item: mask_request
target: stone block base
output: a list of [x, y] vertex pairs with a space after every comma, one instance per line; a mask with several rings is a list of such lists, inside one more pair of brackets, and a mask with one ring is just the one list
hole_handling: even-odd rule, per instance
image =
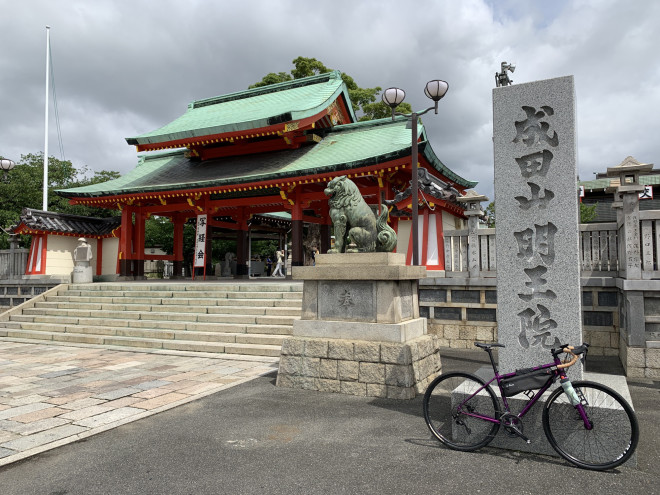
[[278, 386], [347, 394], [352, 395], [399, 399], [411, 399], [424, 392], [427, 386], [441, 371], [441, 364], [439, 352], [440, 342], [436, 336], [425, 335], [404, 343], [320, 338], [290, 337], [283, 341], [277, 381]]
[[622, 337], [619, 342], [620, 354], [620, 358], [626, 374], [627, 378], [643, 378], [653, 380], [660, 380], [660, 347], [629, 347]]

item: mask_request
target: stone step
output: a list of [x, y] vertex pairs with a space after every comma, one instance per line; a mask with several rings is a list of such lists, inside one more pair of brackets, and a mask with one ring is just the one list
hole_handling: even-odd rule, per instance
[[[256, 305], [217, 306], [213, 304], [201, 304], [197, 301], [190, 301], [190, 304], [182, 304], [183, 300], [177, 299], [178, 304], [168, 303], [160, 304], [157, 300], [150, 303], [131, 300], [122, 301], [118, 298], [105, 302], [76, 302], [59, 299], [48, 298], [46, 301], [35, 303], [35, 308], [63, 309], [95, 311], [171, 311], [178, 310], [184, 312], [187, 307], [194, 308], [188, 312], [205, 312], [217, 314], [260, 314], [299, 315], [301, 311], [301, 304], [275, 308], [275, 307]], [[198, 308], [207, 308], [206, 312]]]
[[[133, 291], [107, 290], [99, 292], [83, 291], [74, 291], [68, 291], [69, 295], [86, 297], [114, 297], [137, 298], [158, 298], [163, 299], [174, 298], [195, 299], [199, 298], [216, 299], [302, 299], [302, 292], [280, 292], [258, 291], [246, 292], [242, 291], [232, 292], [216, 291], [218, 292], [205, 292], [197, 293], [187, 292], [147, 291]], [[64, 295], [61, 291], [57, 295]]]
[[254, 283], [239, 283], [235, 284], [215, 283], [208, 284], [202, 283], [154, 283], [150, 282], [146, 284], [134, 283], [103, 283], [81, 284], [69, 284], [68, 289], [74, 291], [95, 291], [100, 292], [108, 290], [114, 290], [129, 293], [136, 291], [160, 291], [196, 293], [203, 292], [208, 292], [212, 293], [224, 291], [237, 292], [252, 292], [257, 291], [280, 292], [301, 292], [303, 286], [302, 282], [287, 282], [280, 281], [276, 282]]
[[[79, 304], [133, 304], [146, 305], [169, 304], [180, 304], [183, 300], [187, 304], [198, 304], [197, 299], [167, 299], [157, 298], [111, 297], [112, 298], [63, 295], [48, 296], [48, 302]], [[303, 299], [203, 299], [204, 304], [208, 302], [210, 306], [251, 307], [272, 307], [293, 308], [300, 309]]]
[[87, 327], [76, 325], [57, 325], [51, 324], [33, 325], [28, 323], [6, 326], [3, 330], [4, 334], [0, 336], [6, 336], [13, 332], [29, 332], [29, 335], [62, 333], [101, 337], [112, 336], [167, 340], [183, 340], [212, 342], [281, 345], [282, 340], [288, 336], [284, 333], [280, 334], [250, 333], [244, 332], [187, 330], [189, 329], [175, 330], [170, 330], [147, 328], [125, 327]]
[[[48, 317], [55, 318], [57, 322], [75, 324], [127, 326], [129, 321], [146, 320], [179, 321], [205, 323], [228, 323], [293, 325], [293, 321], [300, 317], [285, 315], [268, 315], [250, 314], [246, 315], [220, 312], [207, 314], [208, 313], [183, 311], [164, 311], [159, 307], [157, 311], [151, 308], [140, 311], [113, 311], [95, 310], [91, 311], [75, 309], [34, 307], [36, 308], [25, 308], [21, 316], [34, 316], [36, 321], [49, 322]], [[12, 318], [20, 315], [13, 315]]]
[[9, 322], [0, 322], [0, 327], [16, 323], [27, 329], [38, 329], [46, 325], [56, 328], [62, 327], [67, 328], [90, 328], [89, 332], [105, 333], [104, 327], [117, 328], [136, 328], [177, 331], [198, 331], [218, 333], [228, 332], [237, 333], [257, 333], [264, 327], [264, 333], [270, 334], [274, 331], [280, 331], [284, 336], [292, 333], [293, 317], [281, 317], [259, 316], [248, 321], [228, 321], [220, 317], [217, 321], [199, 321], [180, 320], [170, 321], [156, 319], [153, 313], [141, 314], [142, 319], [128, 319], [88, 318], [42, 315], [11, 315]]
[[151, 349], [158, 349], [188, 351], [256, 355], [279, 357], [280, 351], [280, 345], [252, 343], [209, 342], [188, 340], [170, 340], [154, 338], [139, 338], [127, 336], [109, 336], [53, 332], [39, 332], [35, 331], [7, 329], [5, 335], [0, 334], [4, 337], [36, 340], [41, 341], [56, 341], [60, 342], [133, 347]]
[[0, 322], [0, 337], [89, 344], [207, 352], [237, 353], [278, 357], [283, 339], [293, 334], [293, 322], [302, 315], [302, 283], [242, 284], [134, 284], [106, 283], [100, 284], [74, 284], [64, 288], [16, 314], [11, 315], [9, 321]]

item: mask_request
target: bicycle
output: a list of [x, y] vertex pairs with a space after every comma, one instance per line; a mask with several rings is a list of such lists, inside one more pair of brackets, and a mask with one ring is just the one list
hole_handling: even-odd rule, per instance
[[[616, 392], [603, 384], [587, 381], [570, 382], [565, 371], [577, 362], [581, 354], [586, 357], [589, 345], [585, 343], [578, 347], [563, 345], [550, 351], [553, 357], [552, 363], [504, 374], [500, 374], [493, 358], [492, 347], [506, 347], [500, 343], [474, 344], [488, 353], [495, 374], [488, 382], [471, 373], [457, 372], [442, 374], [432, 381], [426, 390], [423, 401], [424, 418], [433, 435], [446, 446], [459, 451], [472, 451], [483, 447], [492, 441], [502, 425], [507, 435], [520, 438], [531, 444], [530, 439], [524, 435], [522, 419], [559, 378], [561, 385], [550, 394], [543, 408], [542, 421], [544, 432], [551, 446], [564, 459], [582, 468], [594, 470], [612, 469], [626, 462], [635, 451], [639, 436], [638, 422], [632, 407]], [[519, 413], [513, 414], [506, 399], [523, 392], [529, 399]], [[492, 382], [497, 382], [503, 408], [491, 386]], [[569, 355], [563, 362], [559, 356], [563, 354]]]

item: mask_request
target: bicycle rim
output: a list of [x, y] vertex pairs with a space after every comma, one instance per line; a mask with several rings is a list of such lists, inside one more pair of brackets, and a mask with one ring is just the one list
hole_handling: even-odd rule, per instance
[[543, 413], [543, 424], [546, 435], [551, 445], [563, 458], [580, 467], [593, 470], [604, 470], [616, 467], [627, 461], [634, 452], [638, 441], [639, 431], [636, 416], [629, 404], [616, 392], [601, 384], [583, 381], [572, 383], [575, 391], [581, 391], [588, 404], [583, 407], [593, 426], [592, 430], [587, 430], [577, 410], [570, 403], [568, 398], [561, 388], [557, 389], [546, 402]]
[[457, 372], [439, 375], [429, 386], [426, 391], [423, 402], [423, 410], [426, 423], [434, 436], [444, 444], [455, 450], [468, 451], [475, 450], [486, 445], [493, 439], [499, 428], [499, 423], [494, 423], [468, 415], [473, 414], [493, 418], [499, 418], [499, 409], [497, 399], [491, 388], [487, 387], [477, 393], [479, 389], [485, 385], [484, 381], [477, 376], [466, 373]]

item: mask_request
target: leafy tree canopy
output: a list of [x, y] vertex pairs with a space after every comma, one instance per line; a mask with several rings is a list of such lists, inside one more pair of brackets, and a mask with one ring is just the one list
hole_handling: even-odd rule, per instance
[[[24, 207], [41, 210], [43, 206], [43, 153], [22, 155], [15, 168], [8, 173], [6, 181], [0, 181], [0, 226], [4, 229], [16, 224]], [[54, 189], [77, 187], [101, 182], [120, 177], [119, 172], [109, 171], [95, 172], [93, 176], [89, 178], [89, 170], [86, 166], [77, 170], [69, 160], [59, 160], [51, 156], [48, 161], [48, 180], [49, 184], [48, 203], [48, 211], [86, 216], [104, 217], [116, 215], [117, 211], [69, 204], [69, 199], [58, 196], [54, 193]], [[0, 230], [0, 249], [8, 248], [8, 235]], [[21, 240], [21, 245], [29, 245], [29, 236]]]
[[494, 228], [495, 226], [496, 219], [495, 202], [493, 201], [486, 207], [485, 212], [487, 216], [487, 227], [490, 228]]
[[[341, 76], [347, 87], [354, 111], [360, 115], [358, 120], [363, 121], [391, 117], [391, 109], [377, 97], [382, 87], [366, 88], [359, 87], [352, 77], [342, 71]], [[268, 73], [262, 80], [249, 86], [249, 89], [288, 81], [325, 73], [333, 71], [333, 69], [326, 67], [320, 60], [300, 56], [292, 61], [294, 68], [289, 72]], [[413, 108], [407, 103], [402, 103], [396, 108], [396, 112], [411, 113]]]
[[580, 201], [579, 205], [580, 213], [580, 219], [581, 223], [587, 223], [592, 222], [596, 219], [597, 215], [597, 209], [598, 203], [590, 204], [586, 204]]

